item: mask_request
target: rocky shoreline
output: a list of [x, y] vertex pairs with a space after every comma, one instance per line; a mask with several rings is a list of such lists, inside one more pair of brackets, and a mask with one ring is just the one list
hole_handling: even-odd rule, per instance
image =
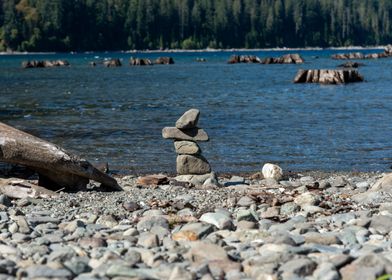
[[392, 272], [392, 186], [388, 179], [381, 184], [375, 184], [384, 175], [380, 173], [336, 173], [309, 172], [285, 174], [281, 180], [263, 179], [262, 173], [218, 176], [218, 185], [193, 186], [184, 184], [171, 177], [144, 185], [138, 176], [128, 176], [116, 178], [124, 192], [100, 192], [97, 185], [90, 183], [87, 191], [74, 193], [60, 192], [58, 197], [45, 199], [29, 198], [13, 200], [0, 194], [0, 279], [242, 279], [373, 279]]

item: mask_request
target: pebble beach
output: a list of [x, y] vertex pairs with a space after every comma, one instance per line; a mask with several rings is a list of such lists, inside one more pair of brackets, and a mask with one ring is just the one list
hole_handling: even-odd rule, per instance
[[164, 183], [147, 185], [137, 176], [130, 175], [116, 178], [124, 192], [101, 192], [98, 186], [91, 182], [86, 191], [74, 193], [60, 192], [57, 198], [41, 198], [11, 199], [0, 195], [0, 279], [240, 279], [377, 279], [389, 279], [388, 273], [392, 273], [391, 235], [392, 225], [392, 188], [387, 181], [382, 184], [376, 183], [385, 175], [380, 173], [333, 173], [313, 172], [285, 174], [280, 180], [264, 179], [261, 173], [217, 176], [216, 185], [194, 186], [190, 184], [182, 184], [169, 175]]

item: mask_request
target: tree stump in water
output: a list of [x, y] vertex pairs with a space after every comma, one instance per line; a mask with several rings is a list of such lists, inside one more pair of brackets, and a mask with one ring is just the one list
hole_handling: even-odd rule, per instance
[[318, 69], [314, 70], [299, 70], [295, 78], [294, 79], [294, 83], [309, 83], [332, 84], [342, 84], [356, 82], [361, 82], [365, 79], [357, 72], [359, 71], [352, 69], [341, 69], [335, 70]]

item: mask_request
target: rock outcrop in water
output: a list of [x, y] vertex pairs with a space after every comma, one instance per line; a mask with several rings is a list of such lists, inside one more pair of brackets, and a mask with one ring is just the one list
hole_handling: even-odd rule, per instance
[[152, 61], [150, 59], [144, 58], [135, 58], [131, 57], [129, 61], [129, 64], [132, 66], [138, 66], [153, 65]]
[[244, 63], [251, 63], [272, 64], [300, 64], [304, 62], [304, 59], [298, 54], [287, 54], [280, 57], [270, 57], [262, 59], [256, 56], [252, 55], [232, 55], [228, 61], [229, 64]]
[[271, 57], [263, 59], [261, 63], [264, 64], [300, 64], [304, 63], [304, 59], [298, 54], [287, 54], [280, 57]]
[[161, 57], [157, 58], [154, 62], [154, 64], [163, 64], [165, 65], [174, 64], [174, 59], [171, 57]]
[[228, 61], [229, 64], [244, 63], [261, 63], [261, 59], [259, 57], [252, 55], [232, 55]]
[[22, 64], [22, 68], [46, 68], [53, 67], [68, 66], [70, 65], [68, 61], [66, 60], [53, 60], [55, 61], [46, 60], [40, 61], [35, 60], [31, 61], [23, 61]]
[[392, 45], [389, 45], [385, 47], [384, 52], [367, 54], [367, 55], [364, 54], [360, 52], [349, 53], [335, 54], [330, 57], [333, 59], [338, 59], [342, 60], [347, 59], [371, 59], [386, 58], [392, 56]]
[[122, 66], [122, 64], [120, 60], [121, 59], [115, 58], [113, 59], [105, 60], [103, 63], [104, 66], [107, 67], [118, 67]]
[[165, 127], [162, 131], [163, 138], [168, 139], [173, 139], [175, 140], [174, 144], [177, 155], [177, 163], [176, 167], [178, 175], [201, 175], [211, 173], [211, 168], [208, 162], [201, 154], [201, 150], [196, 141], [208, 141], [209, 139], [207, 133], [203, 130], [197, 127], [200, 112], [196, 109], [190, 109], [181, 116], [177, 121], [175, 127]]
[[102, 185], [112, 190], [121, 190], [115, 179], [93, 167], [89, 162], [77, 156], [72, 154], [57, 146], [51, 143], [16, 129], [0, 122], [0, 161], [8, 163], [26, 166], [36, 171], [39, 175], [39, 185], [53, 189], [57, 187], [69, 189], [84, 189], [89, 182], [89, 179], [102, 183]]
[[357, 72], [359, 71], [352, 69], [348, 69], [330, 70], [323, 69], [319, 70], [299, 70], [295, 78], [294, 79], [294, 83], [309, 83], [332, 84], [342, 84], [356, 82], [361, 82], [365, 79]]

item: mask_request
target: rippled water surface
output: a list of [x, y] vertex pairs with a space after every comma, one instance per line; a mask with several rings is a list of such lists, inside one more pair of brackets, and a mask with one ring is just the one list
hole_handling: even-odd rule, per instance
[[[392, 58], [362, 61], [367, 65], [359, 69], [367, 82], [340, 86], [322, 86], [315, 84], [293, 84], [292, 80], [299, 68], [335, 68], [340, 62], [329, 58], [334, 51], [300, 51], [307, 62], [303, 65], [283, 65], [225, 64], [232, 52], [196, 53], [171, 53], [176, 64], [139, 67], [130, 67], [126, 62], [132, 56], [155, 58], [166, 54], [141, 54], [107, 53], [0, 56], [0, 121], [4, 122], [60, 145], [85, 157], [93, 162], [107, 162], [116, 169], [125, 172], [175, 172], [175, 155], [172, 141], [162, 139], [161, 130], [164, 126], [173, 126], [180, 115], [189, 108], [199, 108], [201, 112], [199, 125], [207, 131], [211, 138], [210, 142], [201, 144], [204, 153], [215, 171], [222, 172], [255, 171], [260, 169], [264, 162], [276, 162], [286, 170], [387, 170], [392, 162]], [[72, 66], [66, 68], [36, 69], [21, 69], [21, 61], [32, 59], [67, 59]], [[88, 62], [109, 57], [120, 57], [125, 64], [120, 68], [89, 67]], [[259, 51], [250, 53], [262, 57], [282, 55], [286, 52]], [[207, 58], [207, 62], [201, 63], [194, 62], [197, 57]]]

